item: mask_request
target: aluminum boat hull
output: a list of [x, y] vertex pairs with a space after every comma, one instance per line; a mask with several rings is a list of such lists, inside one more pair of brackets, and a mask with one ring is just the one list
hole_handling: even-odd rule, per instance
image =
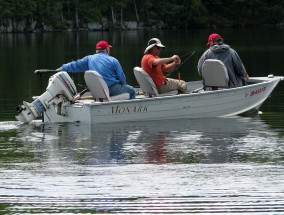
[[[202, 91], [194, 93], [160, 97], [155, 97], [151, 98], [143, 97], [132, 100], [127, 100], [104, 102], [100, 102], [92, 100], [80, 100], [75, 103], [66, 106], [67, 116], [58, 115], [55, 108], [51, 106], [43, 113], [43, 121], [48, 122], [79, 122], [91, 124], [98, 123], [126, 122], [131, 121], [141, 121], [154, 120], [196, 118], [201, 118], [218, 117], [238, 115], [253, 110], [258, 110], [261, 105], [270, 95], [279, 82], [284, 79], [281, 75], [273, 77], [259, 77], [250, 79], [250, 84], [242, 87], [210, 91]], [[188, 82], [188, 87], [193, 90], [203, 86], [201, 81]]]

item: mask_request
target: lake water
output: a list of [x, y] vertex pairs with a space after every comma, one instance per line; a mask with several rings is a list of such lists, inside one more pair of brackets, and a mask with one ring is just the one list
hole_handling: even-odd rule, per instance
[[[38, 95], [42, 87], [33, 70], [45, 68], [54, 69], [66, 62], [93, 53], [95, 44], [98, 40], [107, 39], [113, 45], [112, 54], [119, 59], [125, 71], [129, 85], [137, 85], [131, 69], [139, 64], [147, 42], [151, 37], [159, 37], [167, 47], [160, 55], [167, 56], [175, 54], [183, 55], [196, 49], [195, 55], [180, 68], [181, 75], [186, 81], [198, 79], [196, 68], [198, 59], [205, 49], [206, 40], [211, 30], [196, 30], [194, 31], [156, 31], [96, 32], [29, 34], [1, 34], [0, 96], [0, 214], [86, 214], [95, 213], [136, 214], [140, 213], [151, 214], [241, 214], [284, 214], [284, 208], [284, 103], [283, 98], [284, 86], [281, 82], [261, 108], [262, 114], [252, 117], [238, 117], [185, 120], [171, 120], [117, 124], [87, 125], [76, 123], [51, 123], [43, 124], [39, 121], [26, 125], [15, 121], [15, 108], [24, 100], [30, 101], [31, 96]], [[249, 29], [241, 30], [221, 29], [217, 30], [231, 46], [237, 50], [243, 61], [250, 76], [283, 75], [284, 29]], [[84, 85], [82, 74], [77, 74], [73, 76], [79, 90]], [[45, 88], [48, 77], [44, 77], [43, 88]]]

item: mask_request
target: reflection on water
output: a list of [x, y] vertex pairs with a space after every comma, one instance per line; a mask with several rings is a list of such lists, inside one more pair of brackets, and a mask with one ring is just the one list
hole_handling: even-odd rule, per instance
[[[92, 53], [96, 42], [106, 37], [113, 46], [112, 54], [120, 60], [129, 84], [137, 85], [132, 68], [138, 65], [148, 40], [153, 37], [159, 37], [168, 48], [162, 52], [162, 56], [181, 55], [196, 50], [196, 54], [179, 69], [183, 80], [191, 81], [200, 79], [196, 70], [197, 61], [204, 51], [207, 37], [211, 30], [202, 29], [187, 31], [160, 31], [77, 32], [38, 34], [20, 34], [0, 35], [2, 47], [1, 56], [0, 103], [0, 214], [23, 214], [54, 213], [58, 214], [115, 213], [146, 213], [175, 214], [180, 213], [207, 214], [211, 213], [220, 214], [284, 214], [284, 148], [283, 98], [284, 86], [281, 82], [261, 108], [264, 114], [259, 118], [237, 118], [167, 121], [128, 124], [98, 125], [91, 126], [79, 124], [44, 124], [38, 123], [23, 125], [16, 122], [3, 122], [9, 120], [14, 120], [16, 106], [24, 100], [30, 101], [31, 97], [39, 94], [41, 87], [39, 78], [33, 74], [34, 69], [49, 68], [56, 68], [63, 63]], [[273, 29], [227, 29], [216, 29], [240, 55], [250, 76], [281, 75], [283, 70], [283, 28]], [[73, 76], [76, 84], [84, 85], [82, 73]], [[48, 75], [44, 79], [43, 86], [48, 82]]]
[[283, 130], [273, 128], [260, 118], [233, 117], [235, 118], [226, 118], [147, 122], [147, 123], [87, 125], [71, 123], [63, 124], [45, 124], [37, 123], [25, 125], [14, 122], [6, 122], [0, 123], [0, 158], [1, 165], [0, 178], [0, 212], [13, 214], [30, 213], [118, 213], [199, 213], [203, 214], [212, 213], [222, 214], [235, 213], [284, 214], [284, 169], [283, 165], [284, 157]]

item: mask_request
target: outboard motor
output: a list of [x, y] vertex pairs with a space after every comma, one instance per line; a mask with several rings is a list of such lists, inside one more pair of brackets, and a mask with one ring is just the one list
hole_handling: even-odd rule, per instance
[[50, 77], [48, 85], [45, 92], [40, 96], [35, 99], [32, 103], [30, 103], [23, 101], [23, 105], [17, 106], [17, 111], [19, 114], [16, 119], [24, 123], [28, 123], [39, 116], [48, 109], [50, 105], [55, 105], [57, 109], [57, 114], [66, 115], [66, 112], [62, 109], [62, 105], [67, 102], [68, 103], [73, 100], [77, 92], [76, 87], [74, 83], [70, 77], [67, 72], [59, 72]]

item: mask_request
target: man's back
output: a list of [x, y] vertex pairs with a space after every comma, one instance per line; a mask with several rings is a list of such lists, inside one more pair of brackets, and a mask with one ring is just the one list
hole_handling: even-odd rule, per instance
[[242, 86], [245, 80], [249, 79], [249, 77], [243, 64], [237, 52], [228, 45], [223, 43], [223, 39], [220, 35], [216, 33], [213, 33], [209, 35], [207, 43], [208, 48], [199, 59], [197, 68], [200, 76], [201, 72], [202, 66], [205, 60], [210, 59], [217, 59], [223, 62], [227, 69], [227, 70], [229, 77], [229, 87], [235, 87]]
[[216, 44], [209, 47], [204, 53], [199, 60], [198, 65], [198, 71], [201, 76], [201, 72], [202, 66], [205, 60], [210, 59], [217, 59], [223, 62], [227, 69], [229, 77], [229, 87], [235, 87], [242, 86], [243, 84], [243, 80], [247, 73], [243, 64], [239, 56], [236, 51], [229, 46], [229, 45], [221, 43], [222, 44]]

